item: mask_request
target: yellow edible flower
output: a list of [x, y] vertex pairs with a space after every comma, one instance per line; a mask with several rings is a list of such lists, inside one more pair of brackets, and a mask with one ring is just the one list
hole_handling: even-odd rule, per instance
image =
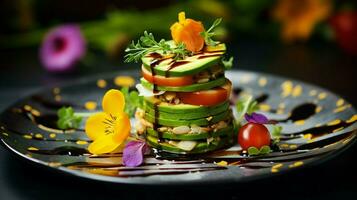
[[315, 25], [319, 22], [327, 18], [331, 11], [331, 0], [279, 0], [273, 12], [273, 17], [278, 21], [282, 23], [282, 32], [281, 30], [282, 39], [286, 42], [292, 42], [298, 40], [306, 40], [311, 34]]
[[94, 141], [89, 145], [88, 149], [90, 153], [94, 154], [98, 154], [109, 153], [113, 151], [119, 147], [129, 136], [131, 127], [130, 120], [128, 116], [124, 111], [125, 103], [125, 99], [122, 93], [118, 90], [110, 89], [112, 90], [107, 91], [103, 98], [102, 104], [103, 112], [97, 113], [89, 117], [85, 125], [85, 131], [89, 138]]

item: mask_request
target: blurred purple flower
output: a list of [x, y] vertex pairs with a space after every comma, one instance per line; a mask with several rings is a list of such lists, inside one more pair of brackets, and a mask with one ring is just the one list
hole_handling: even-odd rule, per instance
[[138, 166], [142, 164], [143, 162], [144, 154], [148, 152], [149, 150], [149, 148], [145, 142], [146, 141], [137, 140], [139, 141], [131, 141], [127, 143], [124, 149], [123, 154], [123, 163], [125, 166], [132, 167]]
[[260, 114], [253, 112], [251, 115], [247, 114], [244, 115], [245, 119], [249, 122], [262, 124], [266, 124], [270, 122], [269, 121], [267, 117], [262, 114]]
[[40, 50], [40, 59], [43, 65], [48, 71], [53, 72], [64, 72], [68, 71], [73, 70], [76, 63], [78, 61], [85, 55], [86, 51], [86, 43], [84, 38], [81, 33], [79, 26], [74, 24], [68, 24], [66, 25], [59, 26], [49, 31], [44, 38]]

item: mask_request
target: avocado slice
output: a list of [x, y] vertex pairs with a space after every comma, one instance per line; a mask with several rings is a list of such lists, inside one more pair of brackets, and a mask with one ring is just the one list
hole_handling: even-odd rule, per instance
[[[209, 47], [204, 49], [203, 51], [192, 56], [187, 56], [185, 59], [177, 61], [177, 63], [181, 62], [186, 63], [172, 68], [175, 62], [172, 58], [164, 59], [158, 64], [153, 67], [155, 74], [163, 76], [176, 76], [176, 77], [195, 74], [199, 72], [217, 64], [221, 62], [221, 58], [226, 50], [226, 46], [223, 42], [213, 47]], [[150, 66], [155, 60], [163, 58], [157, 58], [148, 54], [142, 58], [142, 62], [144, 66], [147, 70], [152, 71]], [[169, 45], [174, 45], [172, 40], [167, 42], [171, 44]]]
[[151, 115], [147, 113], [145, 113], [145, 117], [144, 118], [148, 121], [152, 123], [158, 123], [159, 125], [168, 126], [180, 126], [187, 125], [185, 126], [194, 125], [201, 126], [205, 126], [216, 123], [223, 120], [227, 119], [227, 118], [232, 116], [232, 112], [230, 109], [213, 116], [212, 117], [209, 122], [206, 118], [202, 118], [186, 120], [169, 119], [161, 118], [159, 115], [157, 119], [156, 120], [154, 115]]
[[[183, 92], [191, 92], [203, 90], [208, 90], [213, 88], [216, 87], [224, 85], [228, 79], [225, 78], [225, 77], [221, 77], [214, 80], [208, 81], [210, 82], [191, 84], [193, 85], [181, 86], [157, 86], [156, 89], [160, 91], [164, 91]], [[140, 79], [142, 85], [148, 89], [153, 90], [153, 84], [149, 82], [143, 78]]]
[[[227, 135], [232, 134], [233, 130], [233, 126], [232, 125], [225, 128], [218, 130], [215, 133], [214, 131], [208, 132], [197, 133], [181, 134], [175, 134], [171, 132], [164, 132], [161, 134], [162, 138], [174, 140], [199, 140], [206, 139], [210, 137], [224, 136]], [[148, 128], [147, 131], [147, 135], [155, 137], [158, 137], [158, 132], [152, 129], [153, 128]]]
[[216, 115], [229, 109], [229, 105], [227, 102], [226, 104], [222, 104], [219, 106], [213, 107], [212, 109], [205, 111], [196, 111], [192, 112], [192, 111], [178, 113], [170, 112], [160, 111], [160, 108], [158, 111], [155, 111], [153, 107], [147, 106], [145, 106], [144, 110], [150, 115], [154, 116], [155, 114], [155, 112], [158, 112], [158, 114], [160, 117], [161, 118], [170, 119], [187, 120], [192, 119], [205, 118], [207, 117]]
[[173, 153], [190, 154], [194, 154], [205, 153], [207, 152], [216, 150], [233, 144], [233, 137], [229, 136], [222, 138], [218, 141], [217, 140], [212, 142], [208, 144], [207, 141], [202, 141], [197, 143], [193, 150], [189, 151], [186, 151], [168, 143], [169, 142], [158, 142], [158, 138], [151, 136], [147, 136], [146, 139], [147, 142], [151, 147]]
[[160, 102], [160, 100], [156, 98], [152, 97], [146, 97], [144, 98], [145, 108], [143, 109], [147, 110], [147, 107], [153, 110], [154, 108], [154, 104], [158, 103], [157, 104], [157, 108], [159, 112], [163, 112], [181, 114], [186, 114], [194, 112], [199, 113], [209, 113], [213, 110], [221, 107], [225, 110], [229, 108], [229, 101], [224, 102], [220, 104], [218, 104], [214, 106], [202, 106], [186, 104], [181, 104], [175, 105], [164, 102]]

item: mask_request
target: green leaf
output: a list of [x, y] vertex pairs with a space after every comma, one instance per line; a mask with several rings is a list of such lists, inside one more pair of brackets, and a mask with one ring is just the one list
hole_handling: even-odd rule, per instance
[[79, 127], [82, 120], [82, 117], [78, 116], [76, 116], [72, 107], [63, 107], [59, 109], [57, 113], [58, 118], [57, 123], [58, 128], [63, 129], [77, 128]]
[[271, 152], [271, 150], [269, 146], [264, 145], [264, 147], [263, 145], [260, 149], [260, 153], [258, 154], [264, 155], [262, 154], [267, 154]]
[[136, 91], [130, 91], [129, 93], [129, 88], [127, 87], [123, 87], [121, 90], [125, 98], [125, 107], [124, 111], [130, 116], [134, 116], [135, 112], [137, 108], [143, 108], [143, 97], [138, 95], [140, 94]]
[[228, 60], [226, 60], [222, 59], [222, 63], [223, 63], [225, 69], [228, 70], [232, 68], [233, 67], [233, 63], [234, 59], [232, 55]]
[[238, 115], [236, 120], [239, 124], [243, 118], [243, 117], [246, 113], [250, 114], [258, 109], [257, 102], [253, 100], [253, 98], [252, 96], [248, 96], [239, 99], [236, 104], [236, 108]]
[[273, 137], [279, 137], [281, 135], [282, 127], [282, 126], [277, 125], [273, 125], [272, 129], [273, 127], [273, 129], [271, 133]]
[[255, 147], [249, 147], [248, 150], [248, 154], [252, 156], [257, 155], [259, 155], [260, 151]]

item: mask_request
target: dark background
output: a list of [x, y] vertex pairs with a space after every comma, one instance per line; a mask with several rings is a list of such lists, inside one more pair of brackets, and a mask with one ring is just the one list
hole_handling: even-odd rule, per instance
[[[354, 199], [357, 194], [356, 187], [356, 171], [355, 162], [356, 144], [336, 158], [316, 166], [300, 169], [290, 173], [248, 183], [204, 186], [166, 187], [143, 187], [101, 183], [61, 174], [19, 159], [3, 148], [0, 148], [0, 199], [109, 199], [180, 199], [184, 198], [217, 199], [268, 198], [281, 199]], [[275, 74], [301, 80], [318, 85], [339, 94], [353, 105], [357, 105], [356, 84], [357, 60], [355, 56], [346, 53], [333, 42], [329, 42], [322, 39], [313, 37], [307, 42], [299, 42], [291, 44], [285, 44], [275, 37], [269, 37], [233, 29], [228, 38], [229, 53], [234, 56], [236, 60], [234, 68]], [[8, 46], [0, 48], [0, 110], [4, 109], [19, 98], [28, 94], [33, 90], [42, 86], [55, 85], [93, 75], [100, 76], [104, 73], [117, 72], [121, 70], [138, 70], [138, 64], [123, 64], [121, 54], [114, 58], [108, 58], [106, 52], [97, 49], [93, 51], [95, 55], [95, 61], [87, 66], [80, 65], [75, 73], [67, 74], [50, 74], [43, 69], [38, 58], [38, 44], [14, 48]], [[76, 1], [54, 1], [50, 4], [43, 1], [38, 1], [45, 9], [37, 8], [35, 17], [36, 27], [29, 30], [34, 30], [39, 27], [43, 28], [54, 24], [75, 19], [77, 21], [93, 20], [102, 17], [107, 10], [109, 5], [117, 9], [127, 9], [148, 10], [170, 4], [166, 1], [152, 3], [121, 1], [104, 1], [100, 3], [96, 1], [89, 1], [85, 4], [80, 4]], [[15, 26], [11, 19], [6, 19], [5, 15], [14, 16], [10, 1], [3, 1], [5, 7], [1, 6], [1, 25], [7, 29], [2, 29], [2, 35], [14, 34], [26, 32]], [[77, 10], [82, 10], [78, 15]]]

